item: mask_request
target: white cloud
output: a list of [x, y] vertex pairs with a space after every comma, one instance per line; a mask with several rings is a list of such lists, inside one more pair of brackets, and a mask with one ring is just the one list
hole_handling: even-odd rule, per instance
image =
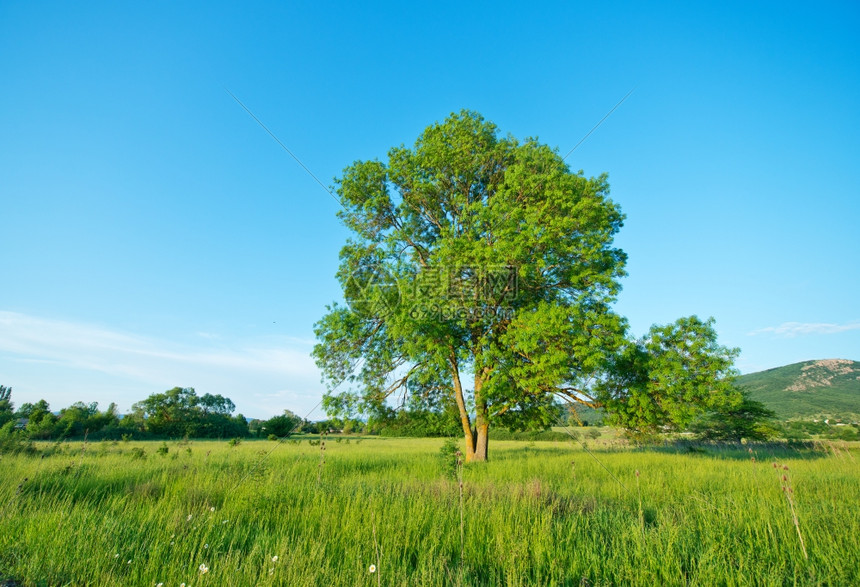
[[778, 337], [785, 338], [793, 338], [798, 336], [811, 335], [831, 334], [860, 329], [860, 322], [852, 322], [843, 324], [823, 323], [809, 323], [787, 322], [778, 326], [762, 328], [748, 333], [751, 336], [762, 334], [772, 334]]
[[16, 394], [17, 403], [47, 398], [57, 409], [78, 400], [106, 402], [115, 401], [124, 409], [151, 394], [176, 386], [192, 386], [200, 393], [222, 394], [234, 400], [238, 410], [249, 416], [263, 417], [279, 413], [286, 408], [298, 412], [309, 411], [318, 401], [323, 391], [319, 373], [310, 355], [310, 341], [289, 337], [231, 341], [223, 336], [203, 336], [193, 345], [146, 337], [89, 324], [48, 319], [0, 310], [0, 373], [11, 380], [1, 382], [26, 395]]

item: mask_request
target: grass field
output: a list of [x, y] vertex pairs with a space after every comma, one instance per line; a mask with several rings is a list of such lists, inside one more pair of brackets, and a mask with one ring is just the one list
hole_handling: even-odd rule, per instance
[[329, 437], [324, 451], [306, 441], [277, 444], [269, 441], [167, 443], [167, 454], [158, 454], [162, 442], [74, 443], [40, 446], [41, 455], [0, 455], [0, 583], [17, 585], [427, 585], [860, 585], [860, 451], [856, 444], [797, 450], [768, 445], [755, 447], [755, 461], [746, 448], [684, 452], [671, 447], [645, 450], [591, 443], [591, 455], [575, 442], [491, 442], [491, 462], [462, 469], [462, 503], [459, 481], [447, 475], [439, 458], [441, 439], [370, 439], [336, 442]]

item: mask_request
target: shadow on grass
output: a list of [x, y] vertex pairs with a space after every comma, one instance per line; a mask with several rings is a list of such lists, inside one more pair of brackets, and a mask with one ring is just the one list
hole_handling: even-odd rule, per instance
[[749, 460], [753, 458], [760, 461], [782, 458], [787, 458], [809, 460], [818, 459], [827, 457], [830, 451], [826, 445], [816, 441], [779, 441], [750, 443], [708, 442], [688, 440], [674, 440], [658, 446], [650, 446], [638, 447], [633, 451], [642, 452], [651, 452], [667, 454], [680, 454], [701, 456], [707, 458], [714, 458], [734, 460]]

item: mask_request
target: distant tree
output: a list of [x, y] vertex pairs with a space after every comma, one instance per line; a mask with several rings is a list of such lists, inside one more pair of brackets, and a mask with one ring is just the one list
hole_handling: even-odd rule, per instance
[[29, 411], [29, 416], [26, 431], [30, 438], [37, 439], [46, 439], [51, 437], [54, 433], [54, 429], [57, 418], [50, 410], [50, 406], [46, 400], [42, 399], [32, 405], [32, 407]]
[[104, 413], [99, 411], [97, 402], [86, 404], [82, 402], [76, 402], [70, 406], [61, 410], [54, 428], [53, 437], [80, 437], [86, 435], [98, 437], [105, 428], [118, 426], [119, 422], [116, 403], [112, 403]]
[[105, 411], [97, 414], [93, 419], [94, 420], [91, 424], [94, 430], [102, 430], [109, 427], [114, 427], [119, 424], [118, 407], [116, 403], [112, 402]]
[[61, 410], [60, 414], [55, 426], [55, 432], [54, 436], [69, 437], [79, 437], [91, 431], [90, 426], [92, 419], [98, 415], [98, 403], [94, 402], [90, 404], [86, 404], [82, 402], [75, 402], [70, 406]]
[[140, 413], [145, 420], [147, 430], [156, 435], [172, 437], [195, 436], [196, 428], [199, 423], [194, 409], [197, 405], [199, 400], [194, 389], [189, 387], [183, 388], [175, 387], [165, 392], [153, 394], [146, 399], [136, 403], [132, 407], [133, 411]]
[[284, 410], [283, 414], [271, 418], [263, 423], [262, 427], [266, 436], [273, 434], [278, 437], [286, 437], [297, 431], [303, 423], [303, 419], [289, 410]]
[[750, 398], [747, 392], [738, 391], [730, 402], [707, 412], [693, 423], [690, 429], [702, 440], [739, 442], [743, 439], [755, 441], [762, 441], [774, 437], [778, 432], [772, 421], [777, 414], [760, 402]]
[[235, 409], [235, 404], [228, 398], [218, 395], [214, 395], [207, 393], [201, 396], [197, 404], [204, 413], [212, 413], [224, 415], [230, 415]]
[[14, 407], [11, 401], [12, 388], [0, 385], [0, 427], [14, 419]]
[[28, 419], [35, 408], [34, 404], [26, 402], [21, 405], [15, 413], [15, 417], [18, 418]]
[[233, 427], [232, 430], [233, 432], [231, 436], [236, 437], [246, 437], [250, 435], [249, 426], [248, 421], [243, 414], [240, 413], [230, 419]]
[[152, 394], [146, 399], [132, 405], [132, 414], [120, 423], [124, 426], [134, 426], [156, 436], [180, 437], [185, 436], [205, 438], [224, 438], [243, 437], [249, 435], [248, 422], [241, 414], [234, 417], [230, 416], [235, 409], [235, 404], [228, 398], [218, 395], [204, 394], [201, 398], [192, 387], [183, 388], [176, 387], [163, 393]]
[[15, 423], [10, 420], [4, 425], [0, 427], [0, 454], [27, 452], [35, 452], [35, 448], [29, 440], [24, 432], [16, 428]]

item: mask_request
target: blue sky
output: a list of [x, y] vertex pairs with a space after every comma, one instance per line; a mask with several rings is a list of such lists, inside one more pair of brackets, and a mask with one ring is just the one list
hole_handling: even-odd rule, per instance
[[248, 417], [311, 410], [324, 390], [312, 361], [313, 324], [340, 294], [334, 275], [346, 232], [336, 219], [337, 203], [253, 121], [224, 89], [234, 92], [326, 185], [354, 160], [383, 157], [390, 146], [412, 143], [426, 126], [464, 108], [476, 110], [519, 139], [532, 135], [566, 154], [631, 88], [636, 90], [567, 160], [590, 176], [608, 171], [613, 196], [628, 217], [616, 241], [630, 256], [617, 311], [628, 317], [634, 334], [689, 313], [715, 317], [722, 344], [743, 349], [737, 366], [745, 373], [808, 359], [860, 357], [860, 309], [857, 304], [860, 203], [860, 5], [854, 2], [810, 4], [692, 3], [438, 3], [86, 3], [0, 1], [0, 285], [0, 383], [12, 387], [15, 404], [46, 398], [56, 410], [78, 400], [128, 409], [133, 402], [177, 385], [228, 395]]

